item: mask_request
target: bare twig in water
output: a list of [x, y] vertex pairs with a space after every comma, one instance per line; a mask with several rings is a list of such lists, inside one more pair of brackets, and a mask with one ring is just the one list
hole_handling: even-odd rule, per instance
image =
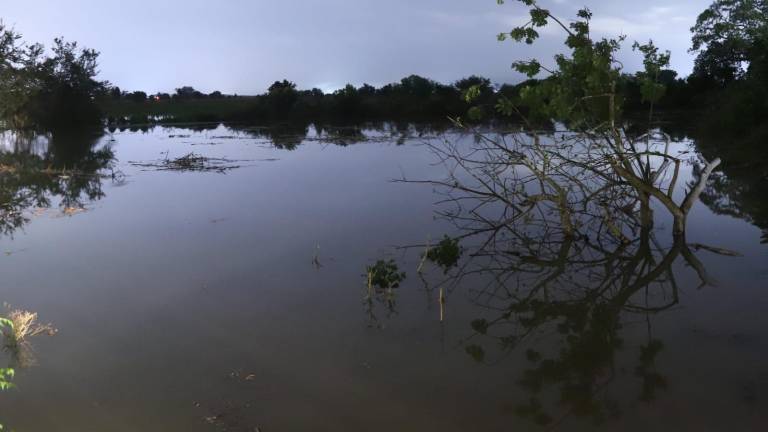
[[727, 249], [710, 246], [698, 243], [692, 243], [688, 245], [695, 250], [705, 250], [717, 254], [726, 256], [737, 257], [743, 257], [744, 255], [736, 251], [729, 250]]
[[319, 260], [320, 246], [319, 242], [316, 245], [315, 251], [312, 262], [313, 266], [318, 270], [322, 267], [322, 265]]
[[417, 268], [417, 273], [421, 274], [422, 273], [424, 264], [428, 257], [430, 250], [430, 245], [431, 241], [429, 237], [426, 244], [425, 249], [419, 264]]

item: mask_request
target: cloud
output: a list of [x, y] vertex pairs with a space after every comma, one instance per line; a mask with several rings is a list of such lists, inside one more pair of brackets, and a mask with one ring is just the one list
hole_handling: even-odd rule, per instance
[[[481, 74], [499, 82], [520, 79], [509, 68], [513, 60], [534, 57], [551, 60], [553, 54], [563, 50], [563, 32], [554, 25], [539, 30], [543, 38], [531, 47], [521, 44], [496, 42], [495, 36], [530, 20], [525, 7], [515, 0], [499, 8], [494, 0], [374, 0], [290, 0], [223, 0], [215, 3], [207, 0], [136, 0], [128, 10], [121, 3], [98, 0], [4, 0], [2, 13], [6, 22], [11, 23], [31, 41], [49, 42], [59, 34], [100, 51], [102, 76], [128, 90], [167, 91], [184, 84], [193, 85], [205, 91], [219, 90], [244, 94], [263, 91], [274, 79], [290, 78], [304, 88], [315, 84], [334, 89], [348, 82], [382, 84], [416, 73], [446, 82], [471, 74]], [[593, 30], [600, 36], [625, 34], [632, 40], [654, 39], [660, 47], [673, 50], [673, 65], [685, 74], [693, 60], [685, 54], [690, 42], [688, 29], [710, 0], [543, 0], [539, 2], [567, 21], [587, 2], [594, 13]]]

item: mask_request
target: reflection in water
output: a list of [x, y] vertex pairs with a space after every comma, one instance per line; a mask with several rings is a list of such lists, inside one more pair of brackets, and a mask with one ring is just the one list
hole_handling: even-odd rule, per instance
[[[504, 414], [524, 430], [578, 416], [598, 422], [635, 414], [634, 406], [661, 398], [681, 405], [692, 388], [679, 371], [681, 343], [661, 325], [668, 318], [681, 328], [692, 324], [671, 311], [686, 300], [685, 287], [714, 281], [694, 254], [701, 245], [687, 245], [685, 235], [671, 236], [653, 216], [667, 216], [665, 207], [653, 207], [628, 183], [564, 161], [543, 135], [538, 150], [524, 137], [512, 153], [487, 148], [481, 140], [448, 151], [462, 159], [446, 158], [445, 147], [432, 137], [440, 128], [394, 125], [362, 128], [302, 126], [267, 133], [240, 128], [154, 130], [154, 137], [127, 133], [119, 148], [123, 162], [156, 158], [160, 150], [175, 155], [290, 161], [277, 169], [243, 169], [230, 176], [185, 174], [137, 174], [132, 193], [112, 197], [88, 224], [55, 224], [62, 234], [62, 243], [8, 260], [12, 301], [31, 305], [62, 284], [68, 297], [54, 300], [55, 320], [73, 335], [40, 353], [46, 360], [33, 380], [18, 382], [26, 393], [8, 400], [6, 418], [18, 424], [49, 424], [19, 400], [32, 400], [53, 417], [72, 412], [77, 420], [108, 425], [122, 420], [128, 428], [143, 429], [167, 421], [167, 430], [254, 430], [256, 424], [279, 429], [300, 429], [315, 417], [346, 431], [340, 418], [362, 407], [359, 418], [369, 421], [392, 409], [394, 399], [419, 410], [370, 428], [383, 430], [413, 427], [415, 415], [430, 419], [448, 403], [460, 403], [461, 409], [447, 415], [442, 430], [492, 429], [505, 424]], [[38, 136], [12, 139], [4, 136], [3, 196], [44, 196], [47, 206], [66, 210], [64, 191], [79, 190], [72, 208], [86, 206], [111, 176], [112, 164], [90, 137], [80, 146], [62, 145], [64, 137]], [[423, 151], [435, 149], [454, 175], [433, 183], [444, 200], [440, 216], [458, 229], [430, 221], [429, 190], [386, 182], [401, 172], [437, 173]], [[644, 171], [659, 189], [679, 202], [689, 177], [688, 160], [681, 160], [680, 184], [670, 193], [675, 161], [659, 176], [663, 162], [654, 162]], [[81, 251], [66, 247], [97, 226], [111, 231], [115, 213], [126, 215], [116, 238], [136, 237], [119, 250], [87, 238]], [[28, 277], [43, 256], [72, 253], [72, 260], [100, 269], [92, 276], [62, 260], [55, 280]], [[386, 243], [419, 240], [406, 257], [365, 263], [362, 257]], [[389, 329], [383, 332], [360, 329], [360, 297], [346, 298], [350, 281], [358, 281], [371, 327]], [[50, 376], [65, 376], [64, 395], [73, 388], [86, 397], [73, 403], [53, 392]], [[332, 146], [363, 142], [403, 143], [406, 139], [415, 144], [396, 149], [383, 145], [366, 145], [344, 150]], [[109, 375], [123, 360], [146, 372], [139, 376]], [[94, 188], [65, 187], [73, 172], [92, 173], [81, 180], [95, 182]], [[284, 256], [303, 256], [314, 250], [313, 269], [303, 269]], [[137, 321], [169, 330], [148, 341]], [[98, 329], [77, 310], [108, 318], [110, 326]], [[241, 187], [253, 184], [280, 185], [254, 195]], [[158, 222], [178, 240], [166, 243], [154, 228]], [[412, 397], [433, 387], [444, 388], [446, 396]], [[440, 354], [429, 339], [437, 334], [427, 321], [439, 322]], [[425, 313], [410, 304], [424, 293], [430, 309]], [[334, 386], [341, 390], [325, 404], [314, 404]], [[391, 222], [396, 225], [397, 241], [388, 230], [370, 229]], [[186, 188], [215, 198], [208, 200], [190, 199]], [[134, 212], [138, 199], [149, 210], [147, 218]], [[448, 237], [414, 238], [434, 229]], [[183, 169], [205, 161], [188, 158], [180, 160]], [[170, 194], [179, 196], [176, 207], [163, 205]], [[38, 204], [33, 199], [19, 211], [25, 215]], [[458, 327], [461, 349], [450, 349]], [[314, 189], [317, 179], [340, 179]], [[412, 293], [410, 283], [423, 284], [424, 292]], [[214, 348], [199, 356], [199, 341]], [[124, 351], [138, 340], [146, 349]], [[696, 167], [691, 190], [703, 171]], [[302, 414], [286, 422], [285, 412]], [[180, 222], [180, 214], [190, 215], [191, 223]], [[572, 153], [578, 155], [580, 143], [573, 142]], [[296, 292], [282, 287], [312, 287]], [[531, 161], [516, 165], [524, 153]], [[14, 366], [28, 362], [19, 355]], [[355, 182], [366, 175], [374, 182]], [[476, 367], [473, 360], [495, 368]], [[715, 290], [705, 289], [697, 301]], [[295, 147], [301, 154], [280, 150]], [[90, 356], [95, 348], [106, 355]], [[717, 221], [705, 211], [699, 215]]]
[[[715, 136], [693, 131], [688, 123], [669, 122], [661, 125], [662, 130], [679, 142], [692, 135], [697, 150], [707, 159], [721, 158], [723, 162], [710, 177], [699, 199], [716, 214], [731, 216], [748, 221], [763, 231], [762, 242], [768, 243], [768, 201], [764, 200], [765, 191], [768, 187], [768, 147], [761, 142], [736, 138], [734, 134], [720, 134]], [[698, 182], [701, 174], [700, 167], [693, 165], [694, 182]]]
[[[686, 245], [684, 237], [676, 237], [671, 246], [663, 247], [649, 228], [642, 227], [636, 235], [621, 242], [597, 242], [590, 238], [570, 239], [546, 232], [534, 235], [512, 236], [497, 232], [483, 239], [484, 246], [475, 253], [478, 257], [472, 265], [453, 276], [461, 278], [472, 272], [494, 281], [471, 292], [476, 303], [490, 313], [490, 317], [472, 321], [472, 328], [483, 340], [468, 347], [467, 351], [480, 361], [493, 362], [485, 355], [485, 345], [499, 347], [498, 357], [543, 334], [559, 341], [556, 348], [541, 352], [529, 347], [525, 353], [532, 366], [521, 376], [520, 385], [530, 393], [530, 400], [518, 406], [517, 412], [545, 425], [569, 415], [589, 416], [599, 422], [619, 412], [607, 395], [608, 386], [615, 377], [618, 350], [622, 348], [622, 322], [633, 320], [629, 315], [636, 314], [648, 320], [655, 314], [672, 308], [680, 300], [672, 264], [681, 257], [695, 268], [702, 268]], [[649, 326], [648, 340], [640, 350], [635, 370], [640, 381], [638, 396], [641, 400], [652, 400], [657, 388], [664, 388], [664, 379], [655, 371], [653, 360], [663, 345], [652, 337]], [[556, 397], [550, 395], [552, 409], [543, 401], [548, 387], [558, 388]], [[554, 414], [554, 406], [558, 406], [560, 413]]]
[[[732, 143], [725, 145], [719, 142], [713, 142], [708, 136], [697, 140], [698, 147], [705, 154], [719, 154], [723, 160], [722, 170], [716, 173], [710, 178], [704, 191], [701, 196], [701, 200], [715, 213], [732, 216], [749, 221], [763, 231], [762, 242], [768, 244], [768, 202], [765, 198], [765, 192], [768, 188], [768, 147], [761, 143], [750, 142], [744, 143]], [[697, 170], [693, 173], [698, 178], [701, 172]]]
[[[121, 175], [113, 169], [114, 154], [110, 147], [95, 148], [102, 134], [41, 134], [30, 132], [0, 131], [0, 234], [10, 235], [30, 221], [30, 212], [51, 207], [57, 205], [64, 214], [73, 214], [83, 210], [87, 203], [103, 198], [102, 179], [109, 176], [113, 181], [121, 181]], [[30, 339], [40, 335], [53, 335], [57, 331], [52, 325], [38, 322], [38, 314], [23, 310], [9, 308], [8, 312], [0, 314], [4, 319], [2, 327], [3, 341], [3, 351], [9, 355], [9, 365], [5, 368], [0, 368], [0, 384], [7, 383], [13, 372], [36, 365], [36, 358]], [[110, 175], [104, 174], [109, 169]]]
[[[281, 150], [294, 150], [303, 144], [316, 143], [344, 146], [366, 142], [394, 143], [400, 145], [411, 139], [428, 139], [453, 129], [451, 123], [435, 124], [422, 124], [383, 122], [338, 126], [321, 123], [281, 123], [262, 126], [243, 124], [229, 124], [224, 126], [231, 134], [208, 137], [210, 141], [194, 145], [214, 145], [221, 144], [223, 140], [252, 138]], [[173, 129], [195, 133], [215, 131], [223, 126], [219, 123], [178, 125]], [[127, 131], [148, 133], [165, 127], [154, 125], [147, 125], [140, 128], [119, 129], [121, 133]], [[171, 134], [168, 138], [190, 138], [192, 134]], [[119, 130], [116, 128], [109, 128], [112, 133]]]
[[[675, 188], [682, 160], [670, 152], [669, 141], [643, 137], [643, 152], [627, 156], [625, 167], [631, 167], [642, 184], [627, 173], [608, 171], [612, 156], [595, 151], [583, 137], [523, 135], [490, 138], [480, 135], [469, 147], [450, 143], [429, 145], [448, 170], [445, 180], [403, 181], [432, 184], [443, 197], [439, 216], [455, 225], [459, 234], [432, 247], [427, 243], [418, 272], [431, 296], [431, 287], [439, 287], [440, 320], [445, 299], [459, 286], [466, 287], [482, 318], [470, 322], [474, 335], [467, 340], [465, 352], [480, 363], [496, 364], [512, 353], [523, 351], [530, 365], [517, 381], [529, 398], [515, 402], [515, 413], [542, 425], [555, 426], [570, 416], [586, 416], [598, 423], [620, 415], [621, 407], [608, 390], [623, 365], [617, 354], [624, 346], [624, 323], [643, 319], [648, 327], [644, 343], [636, 350], [631, 368], [637, 381], [636, 399], [649, 403], [668, 383], [655, 364], [664, 343], [653, 337], [650, 318], [677, 305], [680, 297], [674, 263], [682, 261], [697, 274], [701, 287], [715, 283], [686, 242], [685, 225], [687, 213], [716, 163], [701, 169], [679, 205]], [[667, 201], [659, 208], [676, 219], [673, 236], [659, 239], [651, 196]], [[425, 258], [437, 265], [438, 274], [423, 272]]]
[[102, 182], [103, 178], [109, 178], [115, 181], [121, 181], [122, 177], [120, 173], [114, 170], [114, 154], [109, 145], [96, 149], [96, 145], [101, 136], [100, 134], [55, 135], [18, 132], [0, 132], [0, 232], [9, 235], [29, 221], [28, 211], [36, 209], [53, 207], [55, 200], [59, 208], [68, 215], [84, 209], [86, 204], [104, 197]]

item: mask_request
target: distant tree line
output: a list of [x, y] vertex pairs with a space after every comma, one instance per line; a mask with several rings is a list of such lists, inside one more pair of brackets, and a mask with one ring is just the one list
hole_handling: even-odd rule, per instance
[[[218, 91], [207, 94], [188, 86], [177, 89], [173, 94], [162, 93], [148, 94], [142, 91], [125, 92], [116, 87], [111, 89], [109, 103], [121, 102], [125, 104], [120, 111], [129, 115], [112, 117], [111, 122], [143, 123], [152, 121], [140, 107], [160, 103], [154, 114], [168, 114], [158, 121], [176, 122], [205, 121], [331, 121], [348, 123], [385, 120], [402, 121], [431, 121], [459, 117], [472, 121], [505, 120], [510, 118], [501, 109], [502, 100], [513, 100], [521, 111], [527, 112], [529, 108], [521, 96], [522, 90], [544, 84], [547, 80], [530, 79], [518, 84], [493, 84], [490, 79], [475, 75], [461, 79], [451, 84], [445, 84], [417, 75], [411, 75], [397, 82], [378, 87], [367, 84], [356, 86], [350, 84], [329, 94], [317, 88], [301, 90], [293, 81], [285, 80], [274, 82], [264, 94], [253, 96], [225, 95]], [[680, 79], [674, 70], [662, 70], [659, 78], [666, 86], [667, 92], [656, 105], [659, 111], [697, 109], [703, 85], [691, 79]], [[624, 75], [621, 79], [627, 110], [644, 110], [640, 75]], [[248, 99], [235, 110], [224, 110], [226, 99]], [[206, 104], [202, 111], [181, 109], [197, 102]]]
[[224, 95], [219, 91], [214, 91], [208, 94], [199, 91], [190, 86], [178, 87], [173, 94], [161, 92], [153, 94], [149, 94], [143, 91], [137, 91], [129, 92], [120, 90], [120, 87], [114, 86], [107, 90], [107, 99], [115, 101], [123, 100], [138, 103], [142, 103], [150, 101], [186, 100], [209, 99], [221, 99], [235, 96]]
[[[174, 113], [174, 103], [185, 104], [206, 101], [212, 111], [204, 113], [196, 112], [196, 117], [204, 117], [219, 121], [245, 121], [338, 120], [342, 119], [350, 122], [379, 119], [420, 121], [455, 116], [467, 111], [472, 106], [462, 96], [471, 86], [479, 86], [490, 103], [497, 90], [488, 79], [475, 76], [463, 79], [449, 85], [439, 83], [433, 80], [412, 74], [398, 82], [379, 87], [366, 84], [358, 87], [350, 84], [329, 94], [317, 88], [300, 91], [295, 83], [285, 80], [274, 82], [264, 94], [253, 96], [225, 95], [218, 91], [206, 94], [188, 86], [177, 89], [173, 95], [162, 93], [150, 95], [142, 91], [125, 92], [116, 87], [110, 89], [111, 101], [135, 102], [141, 104], [164, 103], [169, 113]], [[226, 99], [247, 99], [248, 103], [234, 112], [214, 112], [222, 105], [209, 102]], [[187, 121], [196, 119], [186, 118], [183, 112], [178, 120]]]

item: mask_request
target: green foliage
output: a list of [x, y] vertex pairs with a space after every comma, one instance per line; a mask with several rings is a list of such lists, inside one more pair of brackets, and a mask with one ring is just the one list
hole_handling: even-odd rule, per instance
[[382, 289], [398, 288], [401, 282], [406, 279], [406, 274], [404, 272], [400, 272], [398, 267], [394, 260], [391, 259], [387, 261], [379, 260], [372, 266], [368, 266], [366, 270], [372, 286]]
[[463, 252], [458, 239], [453, 239], [445, 235], [443, 239], [434, 247], [430, 248], [426, 254], [427, 259], [442, 267], [446, 273], [451, 268], [457, 266], [459, 260]]
[[362, 98], [359, 90], [354, 86], [348, 83], [344, 88], [334, 92], [334, 94], [336, 105], [334, 108], [342, 115], [354, 115], [361, 108]]
[[661, 73], [669, 64], [671, 55], [669, 51], [660, 54], [658, 49], [654, 44], [652, 40], [642, 46], [638, 41], [633, 44], [633, 49], [641, 52], [644, 57], [644, 71], [636, 74], [640, 81], [641, 98], [643, 102], [656, 103], [664, 96], [666, 90], [666, 86], [660, 82]]
[[22, 36], [0, 23], [0, 121], [13, 128], [55, 130], [100, 123], [100, 113], [95, 102], [96, 97], [105, 92], [105, 83], [96, 81], [98, 52], [88, 49], [81, 49], [75, 42], [69, 42], [56, 38], [48, 55], [41, 44], [26, 45], [20, 40]]
[[[14, 376], [14, 370], [10, 368], [0, 368], [0, 390], [8, 390], [14, 386], [11, 381]], [[13, 329], [13, 324], [11, 320], [4, 318], [0, 317], [0, 329], [7, 328]]]
[[768, 0], [715, 0], [698, 18], [693, 29], [693, 51], [698, 53], [692, 79], [715, 84], [709, 91], [708, 112], [702, 117], [703, 133], [723, 142], [722, 147], [730, 146], [761, 148], [768, 133], [765, 119], [768, 114]]
[[274, 82], [269, 88], [266, 97], [274, 111], [272, 115], [283, 115], [287, 113], [292, 109], [298, 98], [298, 94], [296, 90], [296, 84], [287, 80], [283, 80], [282, 82], [278, 81]]
[[535, 0], [518, 0], [529, 8], [530, 21], [511, 30], [507, 35], [514, 41], [533, 44], [540, 36], [538, 28], [548, 25], [557, 25], [566, 34], [565, 45], [569, 52], [554, 56], [554, 68], [548, 68], [538, 59], [514, 62], [512, 68], [530, 78], [535, 78], [546, 72], [548, 76], [537, 85], [527, 85], [520, 90], [516, 101], [501, 100], [496, 109], [503, 113], [518, 112], [511, 106], [517, 104], [528, 107], [530, 118], [544, 120], [552, 119], [566, 122], [572, 127], [595, 127], [616, 117], [620, 111], [620, 101], [615, 97], [617, 83], [620, 77], [620, 63], [615, 59], [624, 37], [609, 39], [592, 40], [590, 29], [591, 12], [586, 8], [578, 11], [576, 19], [567, 25], [552, 15], [550, 11], [539, 7]]
[[463, 95], [464, 99], [468, 102], [472, 102], [477, 99], [480, 95], [480, 88], [478, 85], [474, 85], [470, 87], [463, 93]]
[[10, 382], [14, 376], [14, 370], [10, 368], [0, 368], [0, 390], [6, 390], [10, 389], [14, 387], [14, 384]]
[[716, 0], [698, 16], [696, 23], [691, 29], [693, 34], [691, 51], [698, 53], [695, 63], [694, 75], [712, 79], [721, 84], [726, 84], [745, 75], [745, 66], [760, 56], [761, 48], [755, 41], [764, 37], [768, 31], [768, 0]]

